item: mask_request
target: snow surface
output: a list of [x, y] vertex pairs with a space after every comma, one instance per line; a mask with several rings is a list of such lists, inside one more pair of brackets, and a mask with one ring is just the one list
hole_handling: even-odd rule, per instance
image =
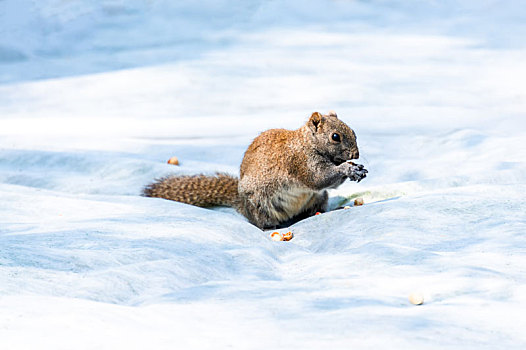
[[[525, 6], [519, 1], [244, 1], [113, 1], [0, 0], [0, 337], [0, 349], [367, 349], [525, 349], [526, 343], [526, 89]], [[271, 127], [298, 128], [314, 110], [325, 112], [332, 108], [357, 131], [361, 160], [370, 173], [362, 183], [347, 183], [331, 193], [333, 206], [361, 195], [366, 205], [315, 216], [290, 227], [295, 236], [291, 242], [275, 242], [231, 209], [208, 210], [173, 202], [139, 196], [142, 187], [156, 177], [172, 173], [237, 172], [245, 148], [258, 133]], [[416, 291], [425, 297], [423, 306], [410, 305], [407, 297]], [[165, 163], [173, 154], [181, 160], [180, 168]]]

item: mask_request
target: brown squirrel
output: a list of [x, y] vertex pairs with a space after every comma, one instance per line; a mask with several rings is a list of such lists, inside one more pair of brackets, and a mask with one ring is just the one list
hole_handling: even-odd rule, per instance
[[348, 178], [353, 181], [360, 181], [366, 176], [367, 170], [362, 166], [349, 161], [360, 157], [354, 131], [337, 117], [336, 113], [332, 111], [325, 115], [316, 112], [312, 114], [307, 123], [297, 130], [273, 129], [264, 132], [255, 138], [245, 153], [240, 168], [240, 178], [221, 173], [211, 176], [200, 175], [192, 176], [171, 176], [159, 179], [145, 188], [143, 194], [150, 197], [158, 197], [203, 207], [222, 206], [231, 206], [246, 217], [253, 224], [262, 229], [281, 227], [313, 215], [317, 212], [326, 212], [328, 205], [328, 196], [327, 189], [336, 188]]

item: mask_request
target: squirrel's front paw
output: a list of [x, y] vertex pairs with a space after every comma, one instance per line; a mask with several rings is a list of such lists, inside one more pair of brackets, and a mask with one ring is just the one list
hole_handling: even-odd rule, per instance
[[360, 164], [356, 164], [352, 162], [347, 162], [348, 166], [348, 170], [347, 175], [350, 179], [351, 181], [355, 181], [359, 182], [364, 178], [365, 178], [368, 172], [364, 167], [364, 166]]

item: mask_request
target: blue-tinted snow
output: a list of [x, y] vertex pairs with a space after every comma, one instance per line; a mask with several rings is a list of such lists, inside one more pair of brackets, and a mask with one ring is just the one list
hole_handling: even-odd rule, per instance
[[[0, 344], [2, 349], [184, 348], [287, 349], [353, 348], [430, 349], [523, 349], [526, 345], [526, 237], [526, 66], [524, 5], [511, 1], [395, 1], [253, 1], [236, 4], [225, 1], [108, 1], [88, 2], [0, 0], [0, 267]], [[290, 227], [296, 236], [291, 242], [275, 242], [231, 209], [208, 210], [139, 195], [143, 186], [155, 178], [172, 173], [190, 174], [220, 171], [236, 173], [246, 147], [259, 132], [272, 127], [298, 128], [315, 109], [324, 112], [332, 108], [357, 131], [362, 163], [371, 171], [362, 183], [347, 183], [331, 193], [333, 206], [344, 198], [364, 197], [366, 205], [315, 216]], [[413, 291], [424, 294], [425, 304], [416, 308], [406, 299]], [[165, 163], [173, 154], [182, 161], [178, 168]]]

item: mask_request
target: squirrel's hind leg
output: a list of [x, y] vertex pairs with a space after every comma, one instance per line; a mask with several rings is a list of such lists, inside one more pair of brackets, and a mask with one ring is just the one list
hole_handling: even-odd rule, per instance
[[314, 194], [309, 202], [303, 207], [301, 212], [291, 218], [283, 220], [278, 219], [277, 216], [279, 209], [272, 205], [272, 203], [266, 203], [266, 201], [251, 201], [247, 199], [251, 196], [245, 196], [241, 203], [237, 209], [244, 216], [253, 224], [261, 229], [269, 229], [284, 228], [292, 225], [302, 220], [314, 215], [318, 212], [326, 212], [328, 208], [328, 194], [326, 190], [320, 193]]
[[312, 204], [305, 210], [310, 214], [309, 216], [315, 215], [318, 212], [322, 213], [327, 211], [328, 207], [328, 193], [326, 190], [318, 194], [314, 197], [313, 196], [313, 200]]
[[326, 190], [322, 192], [314, 195], [307, 205], [305, 206], [303, 211], [297, 215], [285, 221], [280, 223], [276, 228], [283, 228], [288, 227], [296, 223], [314, 215], [319, 212], [322, 213], [327, 211], [328, 207], [328, 194]]

